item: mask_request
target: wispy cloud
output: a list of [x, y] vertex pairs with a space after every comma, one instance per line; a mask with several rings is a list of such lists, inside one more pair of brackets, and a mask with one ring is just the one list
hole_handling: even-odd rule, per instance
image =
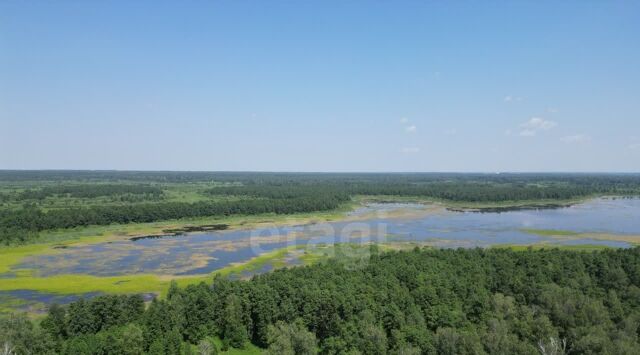
[[633, 150], [640, 150], [640, 142], [635, 142], [637, 143], [632, 143], [628, 145], [628, 149]]
[[444, 134], [447, 135], [452, 136], [458, 134], [457, 129], [453, 128], [452, 129], [448, 129], [444, 131]]
[[518, 96], [517, 96], [508, 95], [503, 98], [504, 103], [505, 102], [519, 102], [523, 100], [523, 98]]
[[532, 117], [531, 119], [524, 123], [520, 125], [521, 130], [520, 131], [520, 136], [527, 136], [529, 137], [537, 135], [538, 132], [549, 130], [557, 126], [557, 123], [553, 121], [544, 119], [539, 117]]
[[410, 120], [407, 118], [406, 117], [402, 117], [400, 120], [400, 121], [404, 126], [405, 131], [408, 133], [413, 133], [417, 131], [417, 126], [413, 124], [409, 124]]
[[591, 137], [587, 135], [583, 134], [574, 134], [576, 135], [571, 135], [560, 138], [562, 142], [572, 144], [586, 143], [591, 141]]
[[414, 154], [420, 152], [420, 148], [416, 147], [403, 147], [400, 151], [401, 153], [406, 154]]
[[537, 117], [533, 117], [528, 121], [522, 124], [521, 127], [526, 129], [539, 130], [548, 130], [557, 126], [556, 122]]

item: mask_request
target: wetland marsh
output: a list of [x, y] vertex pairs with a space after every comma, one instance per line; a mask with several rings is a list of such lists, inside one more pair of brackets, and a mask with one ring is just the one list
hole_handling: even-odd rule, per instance
[[385, 249], [398, 249], [424, 246], [440, 248], [508, 247], [560, 247], [593, 249], [602, 248], [628, 248], [640, 242], [640, 198], [597, 198], [573, 206], [550, 209], [535, 209], [494, 212], [452, 211], [439, 204], [399, 203], [367, 203], [345, 214], [340, 221], [291, 225], [263, 225], [257, 228], [228, 230], [215, 230], [178, 234], [149, 238], [123, 238], [87, 243], [72, 243], [61, 248], [55, 247], [25, 256], [0, 274], [0, 297], [7, 305], [13, 302], [22, 309], [37, 309], [36, 303], [67, 302], [78, 298], [58, 293], [55, 288], [45, 287], [29, 289], [29, 283], [16, 282], [22, 278], [41, 281], [74, 275], [96, 279], [112, 279], [112, 289], [87, 290], [87, 295], [120, 290], [126, 283], [137, 283], [136, 277], [155, 277], [158, 281], [150, 290], [141, 285], [137, 290], [158, 294], [166, 286], [167, 280], [176, 278], [184, 282], [197, 281], [219, 273], [235, 278], [245, 278], [278, 268], [316, 262], [335, 255], [334, 244], [347, 244], [366, 251], [368, 245], [374, 243]]

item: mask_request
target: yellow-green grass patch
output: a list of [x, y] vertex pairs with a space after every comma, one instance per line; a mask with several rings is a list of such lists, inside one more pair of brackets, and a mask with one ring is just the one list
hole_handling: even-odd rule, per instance
[[582, 239], [587, 239], [609, 241], [613, 241], [624, 242], [636, 245], [640, 244], [640, 235], [619, 234], [594, 232], [577, 232], [564, 230], [542, 229], [521, 229], [523, 232], [536, 235], [557, 239], [569, 240]]
[[531, 234], [542, 236], [580, 236], [579, 232], [565, 230], [545, 229], [523, 228], [522, 227], [521, 231], [526, 233]]

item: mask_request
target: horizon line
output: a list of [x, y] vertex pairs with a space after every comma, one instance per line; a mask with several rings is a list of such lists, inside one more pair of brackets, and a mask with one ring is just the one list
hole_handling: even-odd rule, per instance
[[560, 171], [556, 170], [544, 171], [510, 171], [506, 170], [500, 171], [448, 171], [444, 170], [440, 171], [436, 170], [428, 171], [360, 171], [356, 170], [350, 171], [334, 171], [328, 170], [324, 171], [286, 170], [181, 170], [151, 169], [82, 169], [69, 168], [25, 169], [10, 169], [0, 168], [0, 172], [129, 172], [190, 173], [268, 173], [315, 174], [485, 174], [489, 175], [510, 174], [640, 174], [640, 171]]

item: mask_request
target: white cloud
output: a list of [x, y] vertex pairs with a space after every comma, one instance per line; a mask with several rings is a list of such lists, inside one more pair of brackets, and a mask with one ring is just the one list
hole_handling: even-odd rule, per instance
[[640, 143], [632, 143], [628, 145], [628, 149], [633, 150], [640, 150]]
[[451, 129], [449, 129], [445, 130], [444, 134], [446, 135], [450, 135], [450, 136], [458, 134], [457, 133], [457, 129], [453, 128]]
[[591, 141], [591, 137], [587, 135], [583, 134], [578, 134], [574, 135], [571, 135], [560, 138], [562, 142], [574, 144], [582, 143], [586, 143], [590, 141]]
[[406, 154], [411, 154], [418, 153], [420, 150], [420, 148], [416, 147], [403, 147], [400, 151], [401, 153]]
[[553, 107], [549, 107], [547, 110], [547, 112], [552, 113], [557, 113], [559, 110], [558, 109]]
[[504, 103], [505, 102], [519, 102], [523, 100], [523, 98], [521, 97], [509, 95], [508, 95], [503, 98]]
[[557, 126], [556, 122], [537, 117], [534, 117], [526, 122], [520, 125], [521, 130], [520, 133], [521, 136], [535, 136], [538, 132], [543, 131], [549, 130]]
[[410, 120], [408, 118], [404, 117], [403, 116], [400, 120], [404, 127], [404, 130], [408, 133], [414, 133], [418, 130], [417, 129], [416, 125], [412, 124], [409, 124]]
[[555, 127], [557, 124], [556, 122], [537, 117], [533, 117], [528, 121], [522, 124], [521, 127], [526, 129], [539, 130], [547, 130]]

